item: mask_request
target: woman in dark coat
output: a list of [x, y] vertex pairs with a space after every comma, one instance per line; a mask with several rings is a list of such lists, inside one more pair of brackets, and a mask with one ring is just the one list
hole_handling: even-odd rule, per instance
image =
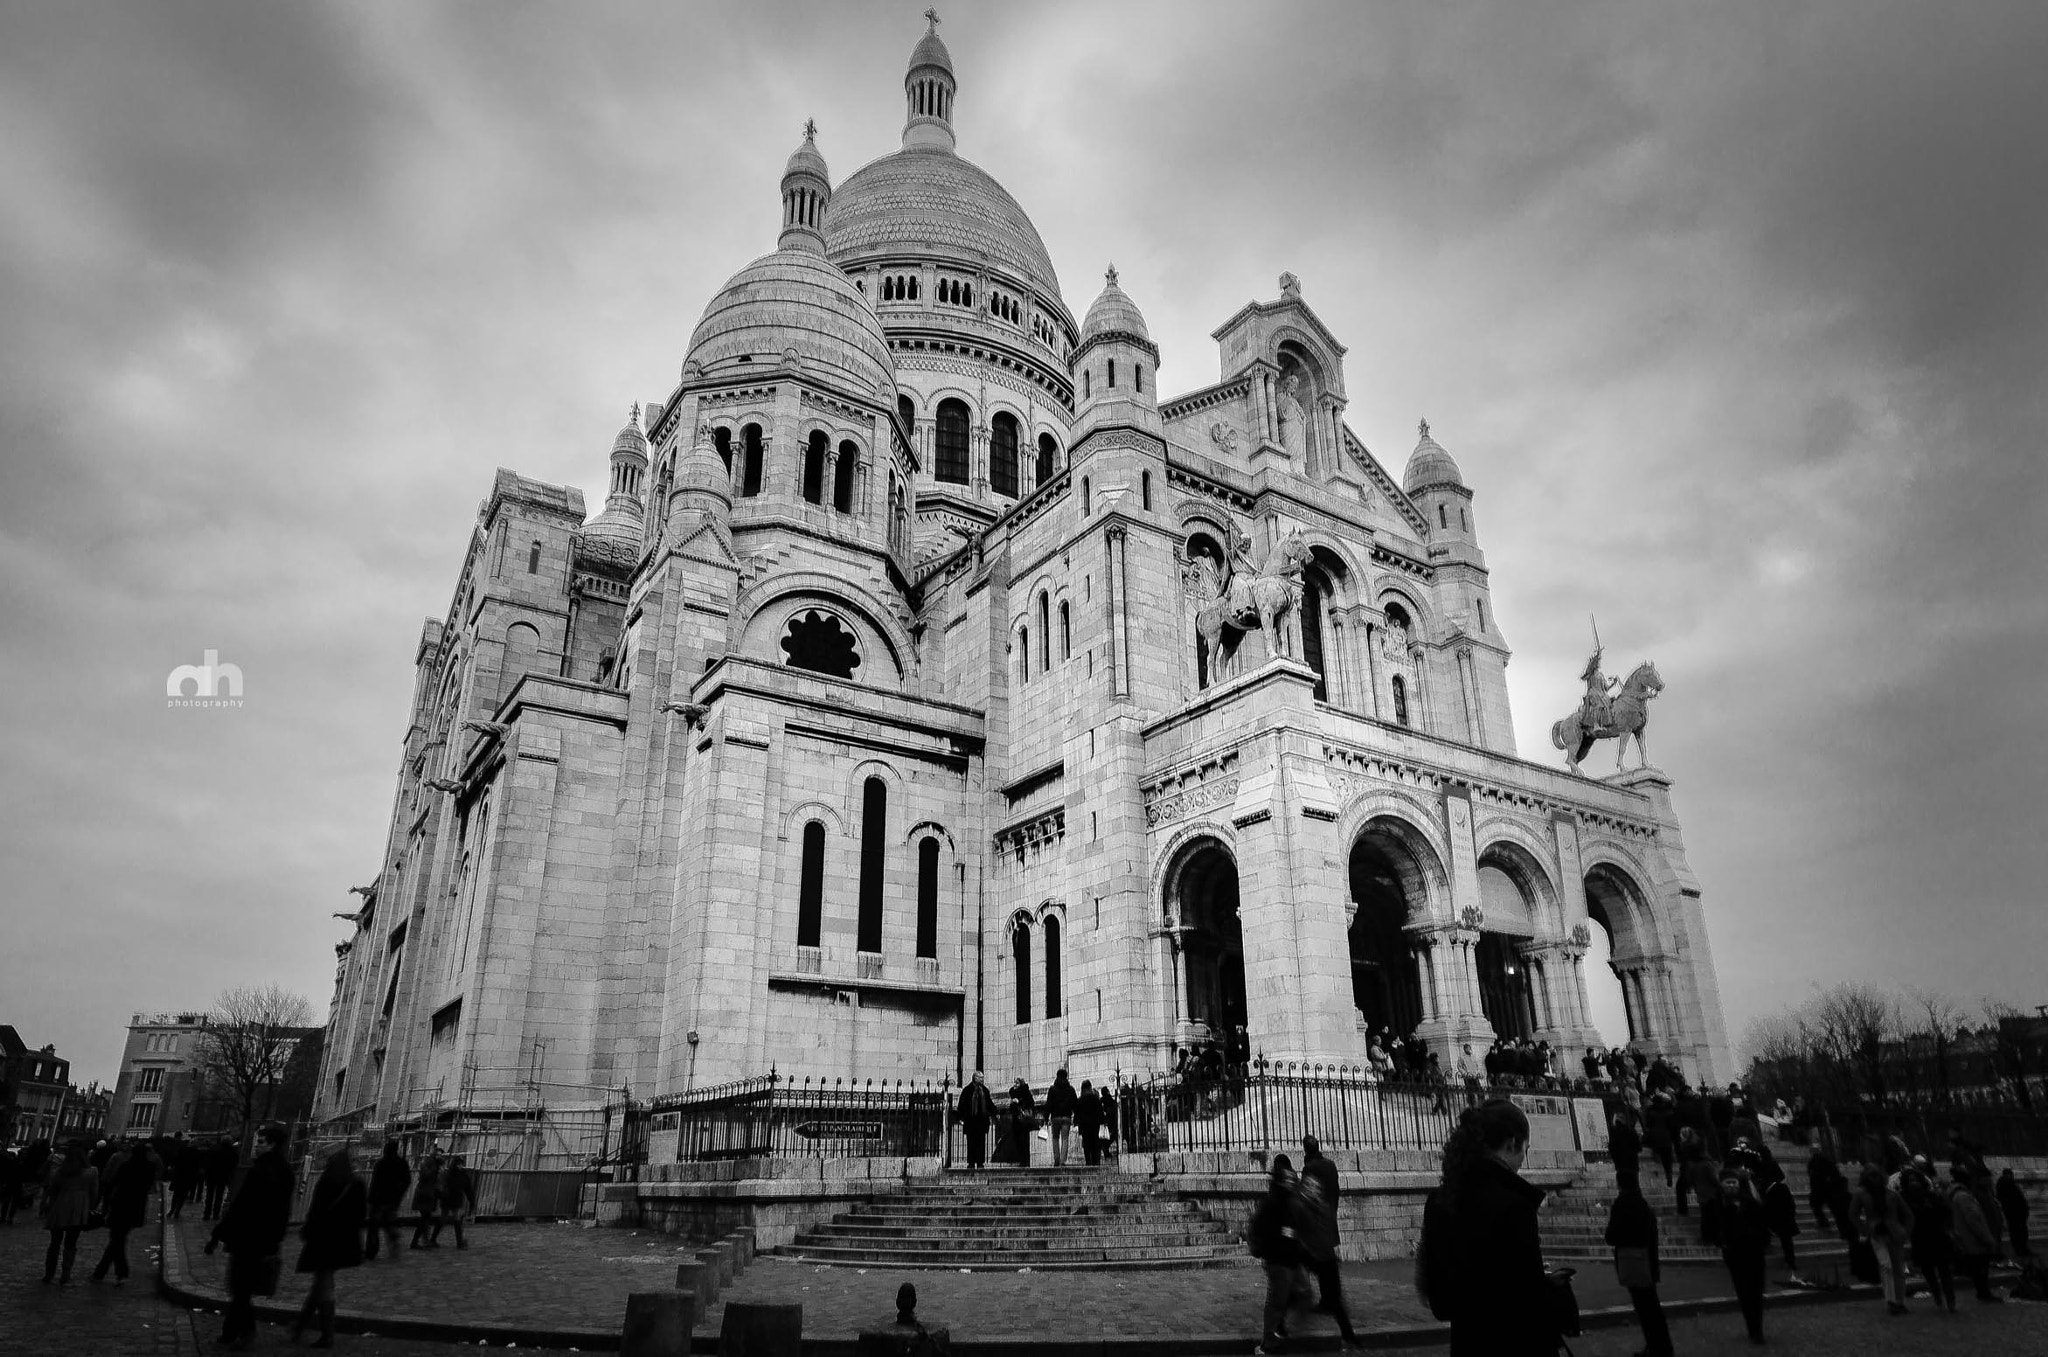
[[1303, 1259], [1299, 1245], [1297, 1178], [1287, 1154], [1276, 1155], [1271, 1166], [1268, 1193], [1255, 1211], [1246, 1234], [1250, 1251], [1262, 1263], [1267, 1284], [1262, 1317], [1262, 1339], [1254, 1354], [1267, 1354], [1277, 1351], [1279, 1341], [1286, 1336], [1286, 1317]]
[[[1629, 1293], [1646, 1343], [1640, 1357], [1672, 1357], [1673, 1347], [1667, 1323], [1656, 1288], [1661, 1276], [1658, 1252], [1658, 1227], [1656, 1214], [1642, 1194], [1639, 1180], [1632, 1176], [1620, 1184], [1605, 1232], [1605, 1243], [1617, 1250], [1617, 1275]], [[1638, 1279], [1624, 1271], [1622, 1249], [1646, 1250], [1648, 1262], [1648, 1285], [1630, 1284]]]
[[131, 1272], [126, 1250], [128, 1234], [143, 1225], [151, 1190], [157, 1178], [157, 1159], [153, 1150], [145, 1144], [139, 1145], [124, 1158], [106, 1185], [104, 1209], [109, 1238], [90, 1278], [94, 1283], [104, 1280], [111, 1267], [118, 1285], [125, 1283]]
[[1537, 1212], [1545, 1193], [1518, 1175], [1526, 1154], [1530, 1126], [1525, 1115], [1512, 1102], [1493, 1100], [1463, 1113], [1447, 1147], [1439, 1200], [1451, 1227], [1451, 1357], [1554, 1357], [1561, 1340], [1541, 1252]]
[[1036, 1103], [1028, 1083], [1020, 1076], [1008, 1089], [1010, 1105], [1010, 1124], [1005, 1146], [1008, 1161], [1021, 1166], [1028, 1166], [1030, 1162], [1029, 1138], [1034, 1126]]
[[[82, 1146], [74, 1142], [64, 1148], [61, 1159], [52, 1165], [45, 1191], [45, 1223], [50, 1235], [43, 1282], [70, 1283], [80, 1233], [86, 1225], [92, 1206], [98, 1195], [98, 1173], [90, 1165]], [[62, 1276], [57, 1276], [61, 1254]]]
[[362, 1234], [367, 1212], [367, 1194], [355, 1175], [349, 1151], [344, 1147], [331, 1154], [313, 1190], [300, 1233], [304, 1243], [295, 1268], [300, 1273], [312, 1273], [313, 1280], [306, 1299], [290, 1330], [295, 1343], [310, 1321], [317, 1317], [322, 1331], [313, 1348], [333, 1348], [335, 1304], [334, 1291], [336, 1270], [359, 1266], [363, 1259]]
[[1098, 1137], [1103, 1118], [1101, 1099], [1090, 1081], [1083, 1080], [1075, 1111], [1075, 1127], [1080, 1138], [1086, 1165], [1095, 1166], [1100, 1164], [1101, 1149]]

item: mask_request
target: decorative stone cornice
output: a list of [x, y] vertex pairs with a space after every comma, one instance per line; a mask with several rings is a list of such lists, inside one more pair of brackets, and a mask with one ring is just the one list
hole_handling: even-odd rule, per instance
[[1250, 377], [1241, 375], [1230, 380], [1178, 396], [1159, 405], [1162, 419], [1173, 420], [1184, 418], [1204, 410], [1249, 397], [1251, 390]]
[[1579, 824], [1599, 828], [1622, 838], [1649, 840], [1657, 838], [1659, 829], [1653, 822], [1628, 818], [1577, 802], [1548, 797], [1502, 782], [1493, 782], [1407, 758], [1390, 751], [1356, 749], [1325, 742], [1324, 758], [1338, 770], [1330, 779], [1342, 802], [1348, 803], [1374, 786], [1398, 785], [1440, 792], [1455, 785], [1469, 788], [1476, 810], [1481, 804], [1515, 808], [1537, 815], [1560, 813]]
[[1245, 512], [1251, 512], [1255, 506], [1255, 500], [1249, 495], [1206, 478], [1184, 468], [1169, 466], [1167, 476], [1169, 486], [1178, 486], [1217, 499], [1230, 506]]
[[993, 844], [998, 854], [1036, 855], [1063, 840], [1065, 829], [1065, 808], [1060, 807], [998, 830], [993, 837]]
[[1151, 828], [1234, 803], [1239, 789], [1238, 752], [1232, 749], [1219, 757], [1160, 777], [1140, 787], [1147, 827]]

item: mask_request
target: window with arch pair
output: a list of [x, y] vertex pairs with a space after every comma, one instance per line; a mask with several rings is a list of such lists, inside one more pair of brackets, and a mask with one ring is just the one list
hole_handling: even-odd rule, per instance
[[[821, 505], [824, 501], [829, 439], [823, 430], [812, 431], [806, 447], [801, 489], [804, 501]], [[833, 472], [832, 505], [838, 512], [852, 512], [855, 476], [859, 460], [859, 449], [853, 442], [842, 440], [838, 448], [836, 467]]]
[[[763, 451], [763, 432], [759, 423], [748, 423], [740, 429], [738, 456], [740, 465], [735, 477], [734, 431], [729, 427], [721, 426], [713, 430], [713, 443], [729, 478], [733, 478], [733, 489], [739, 497], [751, 497], [759, 495], [762, 485]], [[664, 484], [669, 478], [669, 469], [665, 464], [663, 474]], [[652, 506], [658, 511], [665, 511], [665, 504]]]
[[[1044, 994], [1044, 1018], [1058, 1018], [1063, 1014], [1061, 967], [1061, 921], [1057, 914], [1047, 913], [1040, 924]], [[1015, 1022], [1022, 1025], [1032, 1021], [1033, 998], [1032, 955], [1032, 927], [1028, 916], [1019, 915], [1013, 922], [1011, 939], [1015, 972]]]
[[[877, 954], [882, 951], [888, 839], [888, 786], [882, 777], [869, 777], [863, 786], [856, 936], [857, 951]], [[821, 947], [827, 828], [821, 820], [807, 821], [802, 834], [797, 929], [797, 946], [813, 948]], [[939, 839], [929, 835], [919, 840], [915, 955], [936, 960], [941, 856]]]
[[[1041, 590], [1037, 602], [1036, 613], [1038, 650], [1037, 655], [1038, 673], [1049, 672], [1053, 662], [1053, 611], [1049, 594]], [[1061, 600], [1057, 609], [1060, 661], [1071, 659], [1072, 646], [1071, 609], [1068, 601]], [[1019, 681], [1027, 683], [1032, 673], [1032, 627], [1027, 624], [1019, 629]]]
[[918, 300], [920, 293], [920, 282], [916, 275], [885, 275], [881, 282], [881, 300], [887, 302]]

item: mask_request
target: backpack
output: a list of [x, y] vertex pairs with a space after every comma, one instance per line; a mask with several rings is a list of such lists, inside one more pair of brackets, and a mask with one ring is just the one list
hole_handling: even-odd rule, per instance
[[1415, 1284], [1418, 1295], [1424, 1301], [1433, 1317], [1441, 1321], [1450, 1321], [1454, 1315], [1453, 1301], [1455, 1277], [1453, 1224], [1447, 1204], [1440, 1201], [1440, 1191], [1431, 1191], [1425, 1200], [1421, 1233], [1416, 1256]]

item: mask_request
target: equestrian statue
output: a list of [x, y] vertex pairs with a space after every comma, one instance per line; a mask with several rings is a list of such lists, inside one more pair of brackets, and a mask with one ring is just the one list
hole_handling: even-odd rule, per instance
[[1635, 738], [1641, 767], [1649, 766], [1644, 738], [1649, 701], [1663, 691], [1664, 684], [1652, 661], [1642, 663], [1617, 687], [1601, 670], [1602, 649], [1597, 645], [1581, 676], [1587, 688], [1578, 711], [1552, 724], [1552, 745], [1566, 752], [1567, 763], [1574, 773], [1597, 740], [1617, 737], [1617, 771], [1621, 771], [1629, 738]]
[[1300, 602], [1303, 572], [1311, 558], [1310, 547], [1297, 529], [1279, 541], [1261, 564], [1252, 564], [1249, 537], [1234, 533], [1231, 565], [1223, 568], [1205, 556], [1193, 557], [1186, 577], [1190, 593], [1202, 603], [1195, 618], [1210, 685], [1236, 674], [1236, 646], [1226, 651], [1223, 644], [1225, 630], [1244, 632], [1256, 626], [1264, 637], [1269, 657], [1292, 656], [1286, 629], [1279, 624], [1285, 613]]

